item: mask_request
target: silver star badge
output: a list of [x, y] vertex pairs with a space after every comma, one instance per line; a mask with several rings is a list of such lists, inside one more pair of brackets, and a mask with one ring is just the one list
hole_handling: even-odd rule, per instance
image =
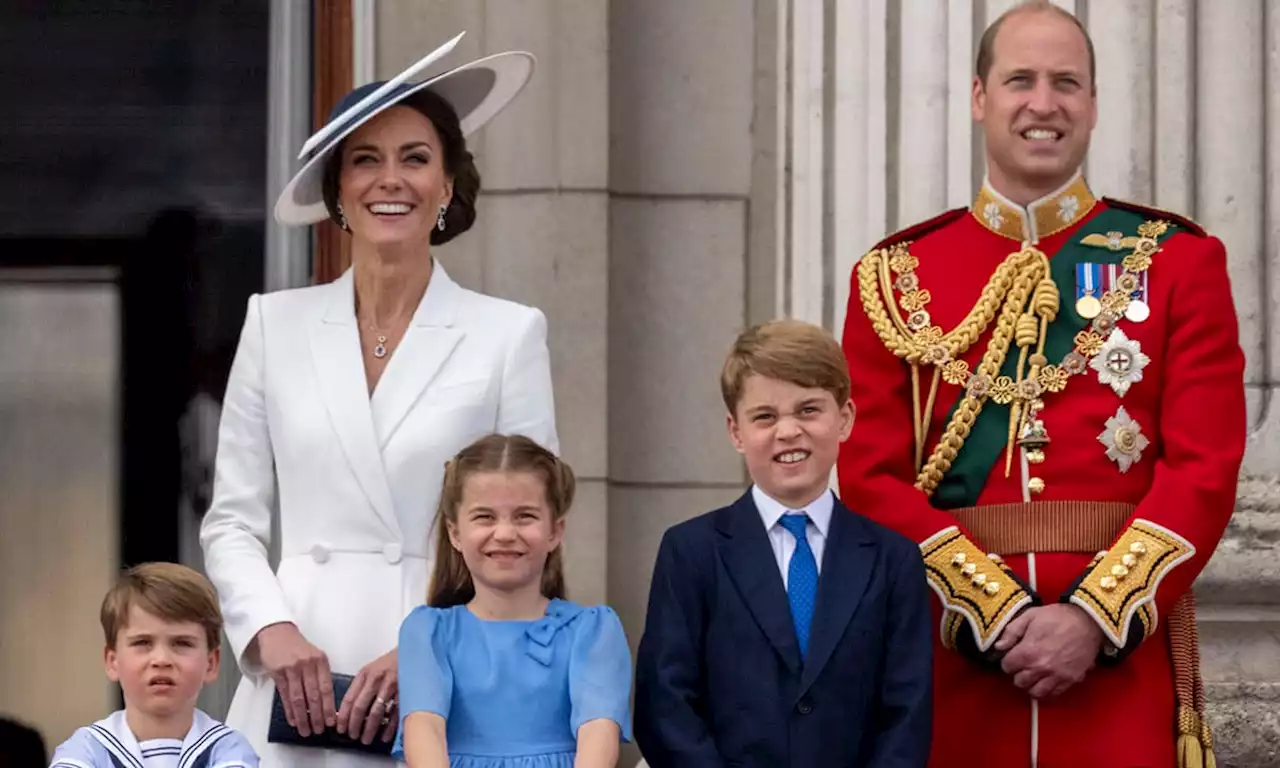
[[1122, 329], [1114, 328], [1098, 353], [1091, 359], [1089, 365], [1098, 373], [1098, 379], [1101, 384], [1108, 385], [1121, 397], [1125, 396], [1131, 385], [1142, 380], [1142, 370], [1150, 361], [1149, 357], [1142, 353], [1138, 341], [1129, 339]]
[[1140, 425], [1128, 415], [1123, 406], [1120, 406], [1115, 416], [1109, 418], [1106, 422], [1106, 429], [1096, 438], [1107, 448], [1106, 456], [1117, 463], [1121, 473], [1125, 473], [1135, 463], [1140, 460], [1142, 452], [1149, 444], [1149, 440], [1142, 434]]

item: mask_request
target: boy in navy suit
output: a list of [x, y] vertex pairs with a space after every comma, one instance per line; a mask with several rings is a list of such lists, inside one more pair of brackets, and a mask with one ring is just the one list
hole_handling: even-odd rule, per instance
[[787, 319], [748, 329], [738, 338], [723, 367], [721, 381], [730, 438], [743, 457], [754, 485], [734, 503], [674, 526], [663, 536], [652, 579], [645, 630], [638, 649], [634, 735], [650, 768], [757, 766], [761, 768], [914, 768], [927, 763], [931, 730], [931, 623], [928, 593], [921, 556], [914, 542], [847, 510], [827, 487], [840, 444], [848, 438], [855, 419], [848, 372], [840, 345], [820, 327]]

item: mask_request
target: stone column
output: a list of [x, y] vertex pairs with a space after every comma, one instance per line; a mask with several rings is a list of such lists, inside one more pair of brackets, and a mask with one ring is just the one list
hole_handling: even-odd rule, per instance
[[[773, 217], [771, 200], [755, 208], [751, 190], [769, 188], [772, 150], [753, 165], [753, 106], [757, 72], [774, 67], [772, 56], [758, 56], [757, 2], [691, 3], [684, 0], [613, 0], [609, 6], [610, 173], [609, 326], [609, 599], [619, 611], [634, 648], [642, 632], [650, 577], [660, 538], [668, 526], [733, 501], [744, 489], [743, 469], [726, 436], [717, 380], [723, 356], [746, 320], [747, 274], [767, 274], [767, 265], [749, 266], [751, 237], [769, 237], [772, 228], [757, 217]], [[634, 765], [639, 753], [628, 748], [619, 765]], [[773, 50], [772, 40], [761, 35], [763, 51]]]
[[268, 210], [265, 223], [266, 232], [264, 289], [268, 291], [299, 287], [307, 284], [311, 276], [310, 231], [306, 228], [284, 226], [276, 222], [271, 211], [280, 192], [289, 181], [295, 169], [298, 149], [310, 133], [310, 16], [305, 5], [279, 0], [272, 0], [270, 8], [270, 35], [268, 100], [267, 185], [265, 200]]

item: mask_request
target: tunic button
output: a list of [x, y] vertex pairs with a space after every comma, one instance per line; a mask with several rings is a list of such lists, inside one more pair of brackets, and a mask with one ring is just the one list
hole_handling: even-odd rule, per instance
[[323, 544], [317, 543], [311, 548], [310, 553], [314, 561], [318, 564], [324, 564], [330, 559], [330, 548]]
[[397, 543], [389, 543], [383, 547], [383, 554], [389, 564], [396, 564], [400, 562], [402, 558], [402, 547]]

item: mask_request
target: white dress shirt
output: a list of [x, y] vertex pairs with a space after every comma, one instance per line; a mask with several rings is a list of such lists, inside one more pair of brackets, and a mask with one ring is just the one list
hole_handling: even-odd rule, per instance
[[785, 587], [788, 586], [788, 573], [790, 560], [796, 548], [795, 537], [780, 524], [783, 514], [807, 514], [809, 521], [806, 527], [806, 537], [815, 559], [819, 574], [822, 566], [825, 541], [828, 534], [833, 511], [834, 497], [829, 490], [802, 509], [790, 509], [766, 494], [758, 486], [752, 485], [752, 497], [763, 522]]

